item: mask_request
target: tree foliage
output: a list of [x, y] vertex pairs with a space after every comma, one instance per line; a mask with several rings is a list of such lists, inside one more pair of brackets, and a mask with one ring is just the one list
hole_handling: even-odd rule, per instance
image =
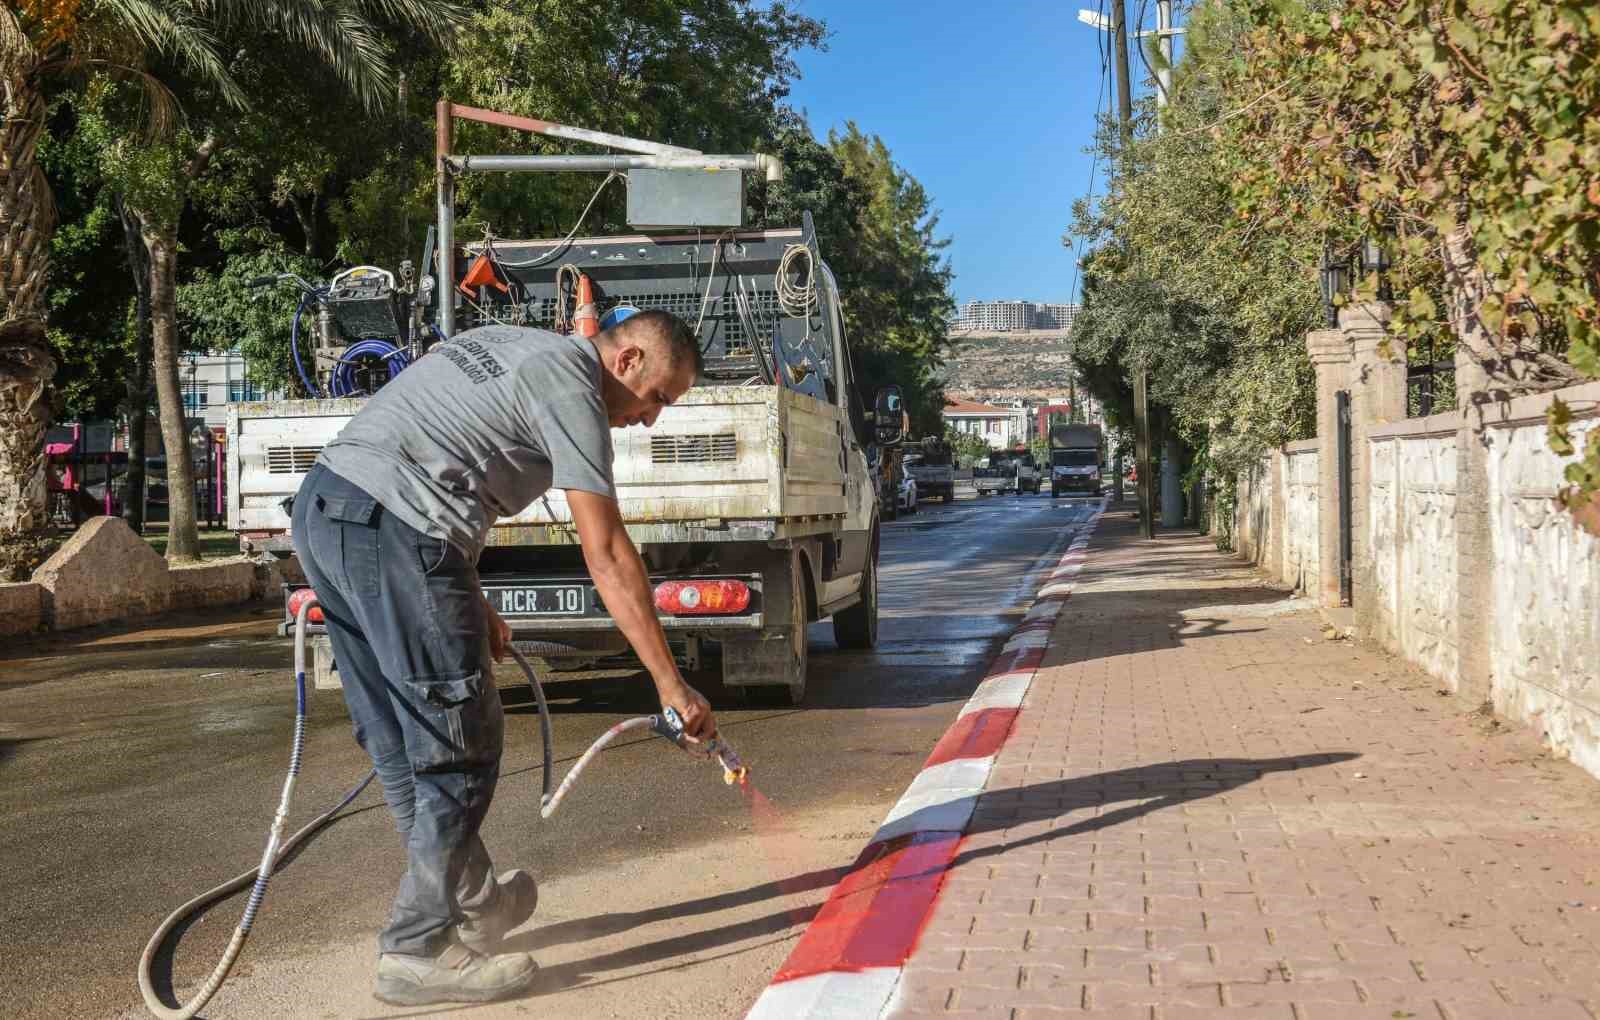
[[[1187, 52], [1157, 136], [1155, 111], [1146, 109], [1131, 145], [1100, 139], [1116, 168], [1105, 201], [1079, 215], [1077, 229], [1095, 243], [1083, 330], [1101, 346], [1123, 343], [1131, 359], [1161, 364], [1155, 386], [1186, 433], [1204, 427], [1210, 459], [1219, 463], [1301, 433], [1308, 426], [1310, 370], [1300, 352], [1301, 335], [1315, 323], [1317, 262], [1324, 250], [1349, 259], [1365, 237], [1379, 240], [1394, 264], [1384, 280], [1394, 297], [1393, 340], [1432, 359], [1459, 346], [1507, 394], [1559, 387], [1600, 373], [1600, 193], [1593, 171], [1600, 149], [1600, 8], [1583, 0], [1206, 0], [1191, 6]], [[1568, 502], [1583, 503], [1600, 491], [1599, 445], [1568, 470]], [[1345, 300], [1371, 300], [1380, 281], [1367, 274]], [[1160, 376], [1186, 379], [1175, 395]]]
[[[840, 287], [864, 400], [882, 383], [900, 382], [920, 428], [938, 430], [942, 397], [936, 376], [950, 281], [930, 197], [877, 138], [852, 125], [822, 140], [785, 103], [801, 51], [825, 45], [826, 27], [791, 4], [727, 0], [479, 0], [449, 50], [428, 37], [387, 31], [386, 11], [398, 17], [424, 0], [381, 5], [346, 0], [326, 8], [358, 7], [376, 19], [371, 42], [387, 48], [392, 69], [386, 80], [353, 92], [335, 64], [281, 59], [280, 25], [228, 3], [217, 9], [232, 18], [186, 50], [127, 48], [123, 58], [141, 60], [137, 79], [105, 73], [79, 80], [75, 94], [84, 114], [63, 127], [59, 144], [79, 144], [81, 171], [59, 160], [47, 167], [76, 219], [80, 201], [114, 193], [173, 229], [178, 250], [177, 337], [184, 349], [239, 348], [257, 383], [296, 392], [288, 346], [295, 294], [248, 290], [248, 278], [286, 269], [316, 280], [350, 264], [394, 265], [418, 257], [433, 211], [433, 116], [437, 98], [717, 152], [774, 151], [786, 161], [785, 181], [751, 186], [752, 223], [791, 227], [809, 209]], [[458, 196], [458, 237], [560, 235], [568, 231], [593, 191], [595, 179], [581, 175], [494, 174], [463, 177]], [[88, 289], [63, 286], [53, 309], [63, 394], [87, 393], [80, 371], [106, 361], [106, 313], [114, 310], [119, 344], [127, 311], [126, 268], [119, 268], [117, 299], [102, 309]], [[455, 146], [462, 151], [592, 151], [594, 147], [458, 122]], [[623, 189], [611, 188], [596, 205], [585, 227], [597, 233], [624, 229]], [[146, 132], [146, 85], [182, 106], [165, 135]], [[200, 56], [227, 51], [226, 80], [207, 79]], [[87, 221], [103, 254], [117, 238], [104, 221]], [[194, 154], [213, 140], [203, 168], [187, 176]], [[72, 398], [70, 408], [87, 414], [107, 405]], [[69, 239], [75, 250], [89, 243], [77, 227]], [[68, 248], [59, 281], [69, 283]]]
[[1223, 22], [1207, 26], [1202, 11], [1191, 22], [1192, 41], [1186, 60], [1176, 69], [1169, 107], [1161, 113], [1149, 101], [1140, 106], [1131, 139], [1104, 124], [1094, 143], [1111, 166], [1104, 195], [1095, 203], [1079, 202], [1072, 230], [1093, 247], [1085, 262], [1084, 307], [1074, 325], [1074, 359], [1090, 392], [1103, 402], [1113, 426], [1132, 425], [1132, 373], [1148, 371], [1155, 430], [1174, 426], [1209, 465], [1228, 475], [1272, 446], [1308, 434], [1314, 427], [1314, 383], [1304, 347], [1304, 333], [1317, 325], [1316, 267], [1321, 250], [1322, 232], [1305, 223], [1289, 222], [1268, 231], [1244, 209], [1230, 184], [1237, 169], [1233, 152], [1212, 129], [1232, 96], [1226, 70], [1232, 38], [1242, 30], [1223, 7], [1211, 12]]
[[[1600, 10], [1588, 0], [1355, 0], [1344, 3], [1245, 0], [1208, 14], [1208, 23], [1248, 26], [1232, 35], [1230, 58], [1221, 64], [1233, 105], [1212, 130], [1235, 154], [1234, 192], [1243, 212], [1273, 230], [1305, 222], [1347, 241], [1356, 232], [1391, 237], [1395, 257], [1396, 337], [1414, 342], [1442, 332], [1465, 349], [1503, 393], [1550, 389], [1600, 374], [1600, 197], [1593, 168], [1600, 159]], [[1600, 449], [1591, 449], [1569, 472], [1568, 502], [1585, 502], [1600, 492]]]

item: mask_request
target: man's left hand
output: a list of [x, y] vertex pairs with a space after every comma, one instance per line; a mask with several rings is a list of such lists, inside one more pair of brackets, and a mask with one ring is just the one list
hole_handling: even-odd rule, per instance
[[511, 628], [500, 616], [486, 598], [485, 603], [488, 616], [488, 633], [491, 656], [495, 662], [503, 661], [507, 650], [511, 645], [513, 633]]

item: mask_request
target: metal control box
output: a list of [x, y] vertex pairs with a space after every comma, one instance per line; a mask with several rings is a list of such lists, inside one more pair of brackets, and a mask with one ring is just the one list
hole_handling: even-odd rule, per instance
[[629, 225], [640, 230], [691, 227], [724, 229], [743, 227], [745, 208], [744, 174], [738, 170], [668, 169], [632, 169], [627, 176], [627, 217]]

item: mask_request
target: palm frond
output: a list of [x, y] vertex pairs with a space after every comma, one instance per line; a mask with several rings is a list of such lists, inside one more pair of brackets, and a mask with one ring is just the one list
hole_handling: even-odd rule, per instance
[[94, 70], [113, 78], [131, 81], [139, 88], [149, 111], [141, 132], [149, 139], [171, 137], [182, 118], [181, 106], [176, 96], [168, 86], [148, 71], [109, 60], [73, 55], [63, 59], [39, 65], [41, 71], [47, 73], [72, 73]]
[[381, 108], [394, 96], [394, 72], [391, 53], [381, 33], [385, 26], [418, 33], [445, 47], [453, 43], [458, 28], [466, 23], [467, 9], [455, 0], [211, 0], [223, 18], [236, 18], [289, 39], [316, 57], [339, 78], [368, 109]]
[[209, 2], [161, 2], [157, 0], [102, 0], [102, 17], [109, 17], [132, 35], [137, 43], [153, 52], [169, 56], [216, 89], [226, 104], [241, 109], [248, 105], [248, 98], [232, 75], [221, 53], [220, 39], [213, 30]]
[[449, 50], [455, 45], [458, 31], [467, 25], [470, 19], [470, 12], [466, 6], [453, 0], [354, 0], [353, 6], [369, 19], [408, 29], [421, 34], [434, 44]]

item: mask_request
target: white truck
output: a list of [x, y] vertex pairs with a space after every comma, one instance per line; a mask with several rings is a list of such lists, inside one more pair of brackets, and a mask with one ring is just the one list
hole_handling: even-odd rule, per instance
[[1102, 492], [1101, 466], [1103, 459], [1102, 449], [1104, 441], [1101, 426], [1085, 424], [1064, 424], [1051, 427], [1049, 436], [1051, 452], [1051, 493], [1053, 498], [1066, 494], [1098, 495]]
[[[681, 662], [690, 669], [719, 647], [725, 684], [748, 694], [765, 689], [798, 704], [806, 684], [808, 622], [830, 618], [841, 646], [870, 649], [877, 640], [880, 505], [866, 455], [869, 443], [899, 443], [900, 395], [893, 386], [879, 392], [871, 412], [859, 403], [837, 290], [806, 215], [803, 228], [706, 234], [695, 231], [468, 246], [461, 260], [466, 282], [490, 280], [460, 303], [463, 329], [497, 320], [556, 328], [565, 297], [556, 267], [574, 267], [594, 293], [602, 323], [631, 309], [665, 309], [700, 327], [707, 368], [699, 383], [648, 429], [613, 430], [614, 470], [622, 516], [650, 571], [658, 615]], [[543, 660], [554, 679], [628, 675], [640, 669], [586, 572], [569, 508], [559, 490], [494, 525], [478, 566], [485, 591], [528, 654]], [[286, 498], [293, 496], [320, 450], [361, 406], [362, 396], [231, 405], [227, 425], [229, 521], [247, 551], [291, 552]], [[318, 685], [336, 685], [330, 646], [322, 635], [315, 642]], [[457, 294], [455, 264], [439, 274], [438, 294]], [[360, 320], [327, 301], [327, 321]], [[451, 341], [440, 336], [432, 345], [447, 355]]]

